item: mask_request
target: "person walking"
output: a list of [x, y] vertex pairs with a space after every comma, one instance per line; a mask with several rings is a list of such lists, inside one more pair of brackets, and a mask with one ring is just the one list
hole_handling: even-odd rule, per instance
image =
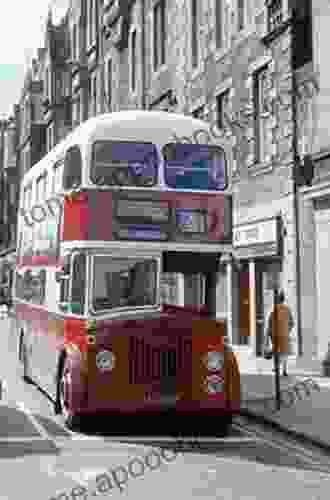
[[271, 341], [274, 349], [273, 335], [274, 327], [275, 308], [276, 308], [277, 322], [278, 348], [280, 367], [282, 364], [283, 376], [288, 376], [288, 371], [287, 366], [288, 360], [288, 356], [291, 352], [291, 333], [294, 326], [294, 321], [292, 313], [289, 307], [285, 302], [285, 295], [282, 289], [277, 296], [277, 300], [269, 317], [267, 332], [267, 336]]

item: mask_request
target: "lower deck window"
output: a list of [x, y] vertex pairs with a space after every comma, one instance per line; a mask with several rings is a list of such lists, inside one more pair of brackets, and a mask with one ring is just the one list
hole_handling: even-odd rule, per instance
[[121, 259], [108, 256], [95, 256], [93, 259], [93, 278], [92, 307], [95, 312], [117, 308], [125, 308], [147, 306], [155, 305], [157, 300], [157, 261], [153, 259], [133, 258]]

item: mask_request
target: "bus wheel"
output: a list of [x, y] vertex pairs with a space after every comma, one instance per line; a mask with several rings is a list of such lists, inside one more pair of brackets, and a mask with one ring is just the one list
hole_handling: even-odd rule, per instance
[[62, 414], [64, 418], [65, 424], [69, 429], [73, 429], [80, 425], [80, 419], [78, 415], [74, 414], [70, 409], [69, 404], [69, 398], [68, 394], [70, 389], [70, 374], [69, 369], [66, 362], [66, 357], [64, 353], [60, 359], [59, 363], [59, 367], [57, 379], [57, 390], [55, 406], [55, 414]]

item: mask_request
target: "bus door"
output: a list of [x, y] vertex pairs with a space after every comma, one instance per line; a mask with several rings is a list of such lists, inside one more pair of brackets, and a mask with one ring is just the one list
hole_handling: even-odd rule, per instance
[[[47, 333], [43, 339], [42, 350], [38, 356], [43, 357], [42, 368], [43, 366], [42, 378], [44, 387], [52, 394], [55, 394], [58, 363], [60, 353], [64, 346], [65, 336], [69, 328], [70, 320], [73, 320], [71, 324], [81, 325], [85, 319], [86, 277], [86, 254], [81, 252], [74, 252], [65, 256], [63, 265], [60, 271], [50, 273], [49, 280], [47, 304], [48, 304]], [[72, 327], [71, 331], [73, 338], [76, 331], [80, 332]]]

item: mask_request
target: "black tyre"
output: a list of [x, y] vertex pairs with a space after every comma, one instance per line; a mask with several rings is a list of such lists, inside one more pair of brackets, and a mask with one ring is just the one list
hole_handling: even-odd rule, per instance
[[226, 437], [230, 434], [232, 426], [232, 416], [228, 416], [221, 419], [220, 419], [215, 430], [216, 436], [217, 437], [221, 438], [222, 437]]
[[65, 353], [62, 353], [59, 360], [58, 369], [57, 379], [56, 384], [56, 400], [54, 406], [54, 410], [56, 415], [62, 414], [64, 419], [65, 424], [68, 429], [73, 430], [80, 426], [81, 420], [79, 415], [72, 413], [69, 407], [68, 402], [66, 399], [66, 390], [65, 386], [67, 383], [67, 376], [66, 357]]
[[22, 331], [20, 336], [19, 351], [19, 360], [21, 364], [22, 368], [21, 373], [21, 377], [23, 381], [29, 384], [33, 383], [29, 375], [29, 369], [28, 354], [26, 346], [24, 339], [24, 335]]

